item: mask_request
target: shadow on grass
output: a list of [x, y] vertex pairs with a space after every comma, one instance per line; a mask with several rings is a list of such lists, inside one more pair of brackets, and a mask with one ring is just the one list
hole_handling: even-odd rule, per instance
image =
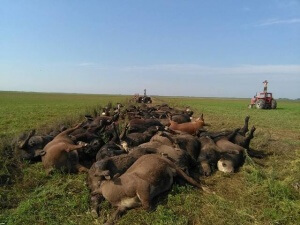
[[256, 150], [251, 148], [250, 147], [248, 151], [247, 151], [250, 157], [255, 158], [262, 159], [266, 158], [271, 155], [273, 154], [269, 153], [265, 153], [267, 152], [263, 150]]

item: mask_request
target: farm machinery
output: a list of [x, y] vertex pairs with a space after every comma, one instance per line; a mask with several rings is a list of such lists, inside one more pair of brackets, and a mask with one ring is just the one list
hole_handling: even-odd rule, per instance
[[272, 93], [268, 92], [267, 91], [267, 85], [268, 83], [266, 79], [263, 83], [264, 85], [264, 91], [262, 92], [257, 93], [251, 100], [251, 102], [248, 107], [251, 108], [264, 109], [276, 109], [277, 107], [277, 103], [275, 99], [273, 97]]
[[134, 98], [137, 103], [152, 103], [152, 101], [151, 97], [147, 96], [146, 91], [146, 89], [144, 89], [144, 95], [142, 96], [138, 95], [140, 94], [136, 94], [135, 93]]

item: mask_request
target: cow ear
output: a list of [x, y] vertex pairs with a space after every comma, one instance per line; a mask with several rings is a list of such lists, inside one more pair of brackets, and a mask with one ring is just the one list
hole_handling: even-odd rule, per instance
[[204, 120], [203, 116], [203, 112], [200, 117], [201, 120]]

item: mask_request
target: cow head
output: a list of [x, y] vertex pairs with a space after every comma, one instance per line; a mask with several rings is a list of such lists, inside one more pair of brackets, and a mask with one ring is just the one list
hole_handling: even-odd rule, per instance
[[217, 164], [218, 170], [223, 172], [226, 173], [233, 173], [234, 171], [234, 166], [232, 161], [228, 159], [222, 158], [217, 162]]

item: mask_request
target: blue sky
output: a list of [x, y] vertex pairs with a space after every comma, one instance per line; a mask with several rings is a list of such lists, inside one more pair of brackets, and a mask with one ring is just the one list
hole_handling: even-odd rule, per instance
[[149, 95], [170, 95], [212, 97], [251, 97], [263, 88], [262, 83], [266, 78], [269, 82], [269, 90], [273, 92], [275, 98], [300, 98], [300, 0], [219, 0], [203, 1], [153, 0], [149, 1], [135, 0], [80, 1], [74, 0], [48, 1], [18, 0], [14, 1], [0, 0], [0, 90], [87, 93], [126, 94], [142, 93], [146, 87]]

